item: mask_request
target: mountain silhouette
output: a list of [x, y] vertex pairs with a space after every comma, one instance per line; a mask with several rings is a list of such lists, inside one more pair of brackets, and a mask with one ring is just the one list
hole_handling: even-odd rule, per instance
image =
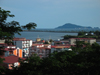
[[93, 28], [91, 27], [87, 27], [74, 24], [68, 23], [65, 24], [61, 26], [56, 27], [55, 29], [61, 29], [74, 28], [79, 28], [77, 29], [82, 28]]

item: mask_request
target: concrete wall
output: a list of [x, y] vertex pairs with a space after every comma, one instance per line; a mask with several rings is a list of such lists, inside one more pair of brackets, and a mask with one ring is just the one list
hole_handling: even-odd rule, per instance
[[91, 39], [90, 42], [90, 44], [92, 44], [96, 42], [96, 39]]
[[0, 40], [0, 43], [5, 43], [5, 40]]
[[30, 40], [30, 48], [32, 45], [32, 40]]
[[9, 56], [9, 51], [6, 51], [5, 53], [5, 57]]
[[75, 45], [76, 39], [69, 39], [69, 43], [72, 45]]
[[20, 47], [18, 48], [22, 49], [22, 41], [16, 41], [16, 47]]

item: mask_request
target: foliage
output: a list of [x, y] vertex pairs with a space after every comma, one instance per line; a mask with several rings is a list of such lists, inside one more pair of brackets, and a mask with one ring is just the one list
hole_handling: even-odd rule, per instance
[[31, 57], [26, 59], [25, 61], [29, 62], [28, 63], [22, 62], [21, 63], [20, 67], [16, 68], [15, 68], [11, 71], [10, 71], [6, 74], [11, 75], [15, 74], [18, 75], [22, 75], [20, 74], [27, 75], [41, 75], [41, 67], [42, 59], [41, 59], [36, 55], [32, 55]]
[[6, 21], [8, 17], [14, 17], [14, 15], [10, 14], [11, 12], [10, 11], [6, 11], [6, 10], [0, 8], [0, 31], [1, 35], [0, 33], [0, 39], [9, 39], [13, 38], [15, 33], [19, 34], [20, 36], [20, 32], [23, 31], [22, 28], [27, 28], [29, 30], [36, 27], [36, 24], [31, 22], [32, 23], [29, 23], [24, 26], [20, 26], [19, 22], [15, 21], [7, 22]]
[[26, 26], [22, 26], [23, 28], [27, 28], [28, 30], [32, 29], [36, 29], [35, 28], [37, 25], [34, 23], [30, 23], [26, 24]]
[[49, 42], [47, 40], [43, 43], [45, 44], [49, 44]]
[[[8, 74], [12, 75], [10, 74], [16, 74], [14, 73], [18, 74], [33, 75], [33, 74], [36, 75], [100, 75], [100, 70], [99, 72], [100, 68], [100, 45], [99, 45], [96, 43], [95, 43], [91, 46], [90, 44], [86, 44], [81, 42], [77, 42], [77, 44], [81, 45], [79, 46], [74, 46], [73, 49], [73, 51], [65, 51], [59, 52], [55, 52], [49, 55], [49, 57], [41, 59], [35, 55], [32, 55], [34, 56], [28, 58], [27, 61], [29, 61], [29, 63], [21, 63], [21, 66], [16, 70], [17, 69], [11, 70], [13, 71]], [[84, 47], [80, 46], [82, 45], [87, 45]], [[76, 51], [74, 51], [75, 50], [76, 48]]]
[[53, 40], [51, 39], [48, 41], [53, 42]]
[[[24, 63], [23, 61], [19, 62], [21, 63], [20, 67], [17, 67], [12, 70], [8, 70], [3, 68], [0, 66], [0, 72], [2, 73], [4, 72], [5, 74], [6, 75], [13, 75], [17, 74], [16, 75], [20, 74], [27, 75], [100, 75], [100, 45], [99, 45], [96, 43], [95, 43], [91, 45], [87, 43], [80, 42], [76, 42], [76, 46], [73, 46], [72, 49], [74, 51], [69, 51], [55, 52], [49, 55], [49, 57], [41, 59], [36, 55], [34, 55], [26, 59], [27, 62], [28, 60], [28, 63]], [[21, 27], [18, 22], [14, 21], [7, 23], [6, 22], [7, 17], [14, 17], [14, 15], [12, 15], [11, 16], [10, 11], [6, 11], [0, 8], [0, 38], [2, 39], [4, 38], [8, 40], [6, 41], [11, 41], [7, 39], [12, 38], [13, 38], [15, 33], [18, 33], [19, 34], [21, 30]], [[30, 28], [34, 28], [36, 25], [34, 23], [30, 23], [32, 24], [29, 24], [25, 26], [22, 27], [27, 28], [30, 30]], [[0, 63], [4, 60], [0, 58]], [[99, 32], [96, 32], [96, 36], [98, 33]], [[7, 71], [4, 71], [5, 69]], [[17, 30], [14, 30], [15, 29]]]
[[[14, 15], [10, 14], [12, 12], [2, 9], [0, 6], [0, 40], [5, 40], [5, 43], [9, 45], [10, 44], [12, 43], [13, 44], [12, 40], [15, 34], [17, 33], [17, 34], [21, 35], [20, 32], [23, 31], [22, 28], [27, 28], [29, 30], [36, 27], [36, 24], [31, 22], [31, 23], [28, 24], [24, 26], [20, 26], [19, 22], [16, 21], [6, 22], [8, 17], [14, 17]], [[0, 66], [0, 74], [2, 70], [2, 74], [4, 72], [3, 69], [5, 69]], [[2, 54], [3, 48], [0, 48], [0, 56]], [[3, 61], [0, 57], [0, 64], [1, 62], [2, 61]], [[1, 49], [2, 49], [2, 50], [1, 51]]]
[[91, 38], [100, 39], [100, 31], [91, 31], [89, 32], [82, 31], [78, 32], [78, 35], [76, 36], [66, 35], [65, 34], [64, 39], [75, 38]]

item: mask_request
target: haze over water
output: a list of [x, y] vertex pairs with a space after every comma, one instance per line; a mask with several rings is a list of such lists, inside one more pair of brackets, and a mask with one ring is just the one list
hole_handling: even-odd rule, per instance
[[62, 36], [67, 35], [77, 35], [77, 33], [63, 33], [49, 32], [21, 32], [21, 36], [17, 34], [15, 34], [15, 37], [21, 37], [19, 38], [23, 37], [27, 39], [30, 39], [34, 41], [37, 39], [35, 38], [40, 38], [45, 40], [52, 39], [52, 40], [63, 39]]

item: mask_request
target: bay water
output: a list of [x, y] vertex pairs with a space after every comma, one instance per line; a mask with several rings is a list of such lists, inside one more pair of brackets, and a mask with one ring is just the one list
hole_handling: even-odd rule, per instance
[[23, 38], [21, 37], [28, 39], [32, 39], [30, 40], [36, 41], [36, 38], [40, 38], [44, 40], [52, 39], [53, 40], [63, 39], [63, 37], [61, 36], [68, 35], [73, 35], [77, 36], [78, 33], [62, 33], [58, 32], [60, 33], [56, 32], [21, 32], [20, 31], [21, 35], [15, 34], [15, 37]]

